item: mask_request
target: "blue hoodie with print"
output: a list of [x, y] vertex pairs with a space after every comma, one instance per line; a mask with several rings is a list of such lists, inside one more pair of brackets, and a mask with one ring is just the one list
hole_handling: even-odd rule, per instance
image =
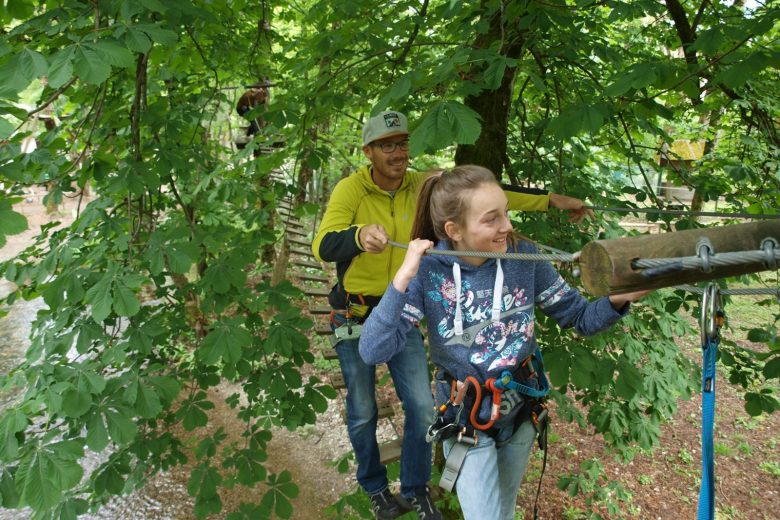
[[[410, 283], [405, 293], [398, 292], [391, 283], [381, 300], [363, 326], [359, 346], [361, 356], [367, 364], [385, 363], [404, 347], [407, 332], [423, 318], [427, 317], [431, 361], [461, 382], [472, 375], [481, 383], [492, 377], [498, 378], [505, 370], [513, 372], [524, 359], [535, 352], [537, 347], [534, 331], [534, 305], [538, 307], [563, 328], [574, 327], [582, 335], [596, 334], [618, 321], [627, 311], [628, 305], [618, 313], [605, 296], [590, 303], [575, 289], [568, 285], [549, 262], [489, 259], [479, 266], [472, 265], [455, 256], [427, 255], [422, 258], [417, 275]], [[528, 241], [518, 240], [513, 252], [538, 253], [537, 247]], [[439, 405], [449, 399], [449, 385], [437, 383], [436, 400]], [[437, 243], [436, 249], [452, 249], [447, 241]]]

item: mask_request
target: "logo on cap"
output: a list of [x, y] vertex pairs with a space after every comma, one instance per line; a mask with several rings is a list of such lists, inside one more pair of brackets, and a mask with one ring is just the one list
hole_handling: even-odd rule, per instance
[[384, 114], [384, 118], [385, 124], [387, 128], [399, 127], [403, 126], [402, 125], [401, 121], [397, 113], [393, 112]]

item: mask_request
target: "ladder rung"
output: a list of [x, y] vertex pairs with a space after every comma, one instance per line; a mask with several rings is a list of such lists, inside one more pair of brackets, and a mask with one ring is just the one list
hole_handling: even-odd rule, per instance
[[290, 252], [304, 256], [308, 258], [314, 258], [313, 254], [311, 250], [312, 249], [307, 249], [294, 247], [290, 247]]
[[311, 246], [311, 242], [309, 240], [297, 238], [295, 237], [288, 237], [287, 240], [292, 244], [294, 244], [306, 246]]
[[380, 462], [385, 465], [400, 459], [402, 440], [400, 439], [395, 439], [379, 446], [380, 458]]
[[322, 304], [310, 304], [308, 308], [310, 314], [321, 315], [330, 314], [332, 308], [328, 305]]
[[346, 385], [343, 376], [340, 372], [333, 372], [330, 376], [330, 381], [332, 386], [336, 389], [341, 389], [346, 388]]
[[330, 289], [326, 288], [316, 287], [306, 288], [303, 291], [305, 295], [312, 296], [328, 296], [330, 293]]
[[378, 402], [378, 418], [385, 418], [394, 416], [394, 410], [392, 405], [388, 402]]
[[302, 281], [309, 281], [327, 283], [331, 280], [329, 277], [324, 275], [308, 273], [306, 272], [302, 272], [297, 275], [298, 279]]
[[[338, 356], [334, 346], [336, 346], [331, 344], [330, 346], [324, 346], [321, 348], [321, 352], [325, 360], [338, 360]], [[335, 339], [335, 336], [332, 336], [328, 339]]]
[[305, 237], [308, 237], [309, 233], [298, 227], [288, 227], [287, 229], [287, 233]]
[[328, 335], [334, 333], [329, 323], [315, 322], [314, 330], [316, 334], [321, 335]]
[[321, 263], [314, 261], [302, 259], [291, 259], [290, 262], [294, 265], [319, 269], [322, 269]]

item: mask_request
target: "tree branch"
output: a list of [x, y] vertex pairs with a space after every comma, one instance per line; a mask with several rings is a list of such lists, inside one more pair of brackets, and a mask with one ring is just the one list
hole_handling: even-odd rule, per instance
[[[395, 61], [396, 65], [400, 66], [405, 60], [412, 47], [412, 45], [416, 38], [419, 33], [420, 27], [420, 23], [416, 22], [407, 42], [402, 51], [400, 55]], [[424, 19], [427, 15], [427, 11], [429, 0], [424, 0], [422, 7], [419, 13], [419, 17]]]
[[26, 117], [24, 121], [18, 125], [14, 131], [14, 133], [18, 131], [32, 116], [46, 109], [50, 105], [72, 85], [76, 81], [77, 77], [74, 76], [66, 83], [57, 89], [43, 104], [28, 112]]

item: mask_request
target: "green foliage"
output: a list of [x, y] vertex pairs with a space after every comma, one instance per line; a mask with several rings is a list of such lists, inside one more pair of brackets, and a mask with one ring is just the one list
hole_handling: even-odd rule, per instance
[[14, 198], [10, 199], [0, 199], [0, 248], [6, 244], [6, 235], [14, 235], [25, 231], [28, 227], [26, 218], [20, 214], [11, 209], [13, 203], [18, 202], [21, 198]]
[[719, 351], [720, 355], [720, 361], [727, 367], [729, 382], [739, 385], [746, 390], [745, 397], [745, 409], [751, 416], [758, 416], [764, 413], [772, 413], [780, 409], [780, 400], [777, 396], [780, 385], [780, 340], [778, 340], [776, 325], [772, 324], [762, 328], [749, 328], [747, 334], [747, 339], [752, 342], [765, 345], [764, 349], [760, 351], [754, 348], [746, 348], [732, 341], [723, 341]]
[[593, 520], [604, 520], [604, 516], [592, 510], [595, 506], [605, 508], [608, 514], [606, 518], [617, 518], [621, 516], [622, 508], [620, 503], [630, 504], [632, 496], [630, 492], [618, 483], [610, 481], [606, 483], [602, 464], [598, 460], [591, 459], [581, 463], [581, 473], [560, 476], [557, 483], [558, 489], [567, 491], [569, 495], [573, 497], [583, 495], [585, 499], [585, 504], [591, 508], [588, 512], [581, 517]]
[[[52, 10], [41, 9], [3, 35], [2, 49], [15, 49], [0, 56], [4, 123], [28, 117], [11, 103], [42, 75], [49, 78], [36, 103], [52, 95], [59, 126], [46, 132], [34, 127], [38, 149], [27, 156], [21, 150], [22, 132], [0, 146], [0, 241], [27, 228], [24, 217], [10, 209], [24, 186], [48, 181], [51, 201], [89, 184], [98, 197], [82, 207], [72, 225], [54, 231], [48, 225], [37, 242], [15, 259], [0, 266], [0, 273], [20, 287], [6, 299], [42, 296], [48, 307], [39, 314], [29, 351], [15, 373], [27, 382], [19, 404], [0, 415], [4, 469], [1, 489], [3, 507], [30, 507], [38, 513], [72, 517], [110, 496], [142, 485], [151, 475], [196, 457], [187, 490], [195, 497], [195, 516], [202, 518], [221, 511], [220, 487], [265, 485], [255, 504], [242, 504], [234, 517], [289, 517], [297, 488], [286, 471], [274, 476], [265, 470], [267, 434], [272, 425], [294, 428], [313, 421], [335, 394], [316, 378], [302, 379], [299, 369], [312, 359], [305, 333], [312, 325], [292, 302], [301, 294], [288, 282], [273, 286], [246, 276], [263, 247], [277, 238], [269, 223], [276, 200], [287, 195], [286, 187], [267, 180], [270, 169], [246, 162], [245, 156], [229, 156], [221, 143], [205, 139], [209, 131], [223, 132], [232, 106], [214, 77], [238, 82], [241, 47], [221, 37], [233, 14], [216, 5], [210, 12], [185, 2], [106, 3], [98, 12], [73, 1]], [[233, 406], [245, 433], [205, 435], [215, 403], [209, 389], [225, 378], [243, 386], [244, 401]], [[109, 452], [108, 459], [84, 478], [81, 463], [86, 449]], [[191, 454], [174, 432], [182, 430], [201, 439]], [[21, 11], [6, 10], [3, 15], [16, 17]]]
[[[48, 307], [38, 313], [25, 359], [7, 376], [6, 387], [21, 387], [18, 405], [0, 414], [0, 491], [3, 507], [33, 507], [37, 514], [71, 518], [115, 494], [139, 487], [154, 473], [191, 460], [194, 468], [188, 485], [198, 518], [222, 511], [219, 487], [262, 484], [266, 495], [227, 514], [229, 519], [287, 517], [297, 491], [286, 472], [270, 475], [264, 467], [270, 427], [294, 428], [313, 422], [335, 392], [316, 377], [303, 378], [300, 369], [314, 360], [305, 335], [312, 325], [297, 309], [298, 290], [290, 284], [257, 280], [259, 254], [283, 233], [273, 223], [277, 201], [291, 194], [307, 201], [297, 213], [315, 214], [335, 181], [364, 160], [359, 149], [360, 122], [368, 114], [389, 107], [408, 112], [415, 169], [451, 161], [453, 146], [473, 144], [486, 129], [485, 110], [498, 111], [508, 125], [497, 132], [507, 136], [506, 174], [510, 182], [543, 186], [605, 206], [622, 205], [629, 194], [640, 204], [654, 203], [658, 149], [676, 139], [703, 140], [713, 145], [695, 168], [665, 173], [672, 181], [693, 188], [703, 202], [721, 197], [735, 210], [774, 212], [780, 205], [778, 165], [777, 8], [761, 5], [748, 14], [739, 4], [709, 3], [699, 13], [685, 12], [696, 33], [682, 43], [666, 4], [648, 1], [600, 3], [563, 10], [555, 3], [430, 1], [269, 3], [172, 1], [38, 2], [23, 0], [0, 3], [0, 245], [27, 228], [25, 217], [13, 209], [26, 187], [46, 184], [48, 204], [79, 197], [87, 186], [96, 195], [67, 227], [45, 226], [33, 245], [0, 267], [0, 274], [20, 287], [4, 300], [42, 297]], [[537, 327], [561, 416], [592, 427], [623, 453], [657, 443], [660, 426], [698, 386], [699, 371], [674, 345], [678, 337], [695, 335], [683, 314], [696, 309], [689, 294], [663, 290], [641, 301], [615, 330], [585, 339], [563, 332], [540, 313]], [[743, 386], [749, 414], [775, 412], [780, 368], [776, 323], [758, 323], [747, 336], [761, 347], [749, 350], [726, 338], [719, 351], [730, 381]], [[593, 227], [573, 228], [553, 212], [541, 217], [524, 215], [517, 228], [538, 241], [574, 252], [591, 239], [623, 235], [612, 215], [601, 215]], [[273, 86], [262, 132], [247, 148], [237, 153], [230, 143], [242, 121], [232, 113], [242, 86], [268, 77]], [[246, 427], [242, 432], [210, 431], [210, 414], [218, 407], [228, 407]], [[589, 465], [582, 480], [571, 477], [565, 488], [585, 491], [598, 502], [600, 469]], [[86, 450], [108, 452], [107, 460], [83, 479], [79, 463]], [[371, 513], [360, 493], [344, 497], [335, 512]], [[220, 402], [211, 389], [226, 380], [241, 387], [241, 394]], [[280, 143], [272, 152], [253, 159], [251, 150]], [[497, 105], [491, 96], [505, 88], [508, 95]], [[281, 171], [289, 183], [272, 180], [271, 171]], [[45, 126], [37, 115], [49, 116], [54, 125]], [[24, 153], [32, 137], [38, 148]], [[685, 47], [686, 57], [669, 51]]]

